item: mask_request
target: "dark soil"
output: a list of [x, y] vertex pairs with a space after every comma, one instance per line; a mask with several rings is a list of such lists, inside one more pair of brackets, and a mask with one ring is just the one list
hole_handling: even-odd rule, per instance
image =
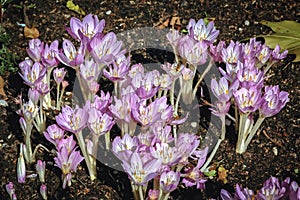
[[[264, 181], [271, 176], [276, 176], [282, 180], [288, 176], [300, 183], [300, 176], [297, 172], [300, 168], [300, 117], [299, 113], [300, 91], [300, 63], [290, 63], [293, 57], [291, 54], [286, 60], [272, 68], [268, 73], [273, 76], [267, 80], [267, 84], [272, 85], [278, 84], [282, 90], [289, 92], [290, 96], [290, 101], [280, 113], [266, 120], [258, 134], [254, 138], [245, 154], [239, 156], [235, 152], [236, 137], [234, 131], [229, 129], [225, 140], [221, 145], [213, 161], [218, 162], [228, 171], [228, 183], [225, 184], [215, 178], [207, 182], [205, 193], [192, 189], [182, 188], [171, 195], [173, 199], [198, 199], [217, 198], [222, 187], [232, 191], [234, 186], [238, 183], [255, 190], [259, 189]], [[116, 0], [112, 1], [74, 0], [87, 14], [92, 13], [106, 20], [105, 32], [113, 31], [117, 33], [139, 27], [147, 27], [159, 26], [173, 16], [179, 16], [183, 29], [190, 18], [198, 19], [208, 17], [214, 19], [216, 26], [220, 31], [219, 39], [228, 41], [233, 40], [240, 40], [262, 34], [266, 34], [270, 32], [269, 28], [262, 26], [259, 22], [263, 20], [275, 21], [288, 20], [300, 21], [299, 3], [293, 0], [263, 1], [256, 0], [248, 1], [239, 0], [183, 1], [149, 1], [145, 0], [135, 1]], [[5, 89], [8, 99], [9, 107], [0, 107], [0, 174], [1, 180], [0, 199], [9, 199], [4, 186], [11, 181], [15, 184], [18, 199], [42, 199], [38, 192], [40, 183], [37, 178], [27, 178], [26, 183], [22, 185], [17, 183], [16, 172], [16, 165], [19, 144], [22, 140], [22, 133], [18, 123], [18, 117], [15, 113], [19, 106], [15, 104], [15, 99], [21, 93], [26, 94], [28, 87], [22, 84], [21, 79], [17, 73], [11, 73], [4, 76], [6, 82]], [[61, 190], [60, 174], [47, 152], [42, 151], [38, 153], [38, 157], [47, 161], [47, 168], [46, 179], [50, 199], [132, 199], [131, 189], [126, 174], [109, 169], [99, 163], [98, 168], [98, 180], [91, 185], [84, 164], [79, 167], [71, 187], [65, 190]], [[72, 16], [79, 18], [83, 17], [71, 11], [66, 8], [66, 0], [38, 1], [30, 0], [24, 2], [28, 6], [34, 4], [36, 5], [26, 11], [30, 24], [38, 29], [40, 33], [40, 39], [45, 42], [50, 42], [57, 39], [61, 42], [63, 38], [69, 38], [64, 26], [69, 26], [69, 21]], [[24, 37], [23, 28], [16, 23], [24, 23], [24, 17], [22, 9], [15, 7], [22, 3], [16, 0], [9, 4], [2, 20], [2, 25], [11, 37], [11, 41], [8, 48], [20, 58], [19, 62], [25, 59], [29, 39]], [[133, 62], [142, 62], [153, 58], [141, 49], [141, 55], [135, 55]], [[35, 146], [38, 142], [46, 143], [42, 136], [35, 133], [32, 139]], [[278, 151], [277, 156], [273, 152], [275, 147]], [[33, 165], [31, 174], [35, 173]]]

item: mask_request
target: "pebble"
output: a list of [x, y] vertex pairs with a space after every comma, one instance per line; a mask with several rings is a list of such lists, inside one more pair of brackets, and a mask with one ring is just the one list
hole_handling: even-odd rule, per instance
[[195, 128], [197, 127], [197, 122], [192, 122], [191, 125], [194, 129]]
[[106, 15], [110, 15], [112, 12], [113, 11], [110, 10], [106, 11]]
[[245, 20], [244, 24], [247, 26], [251, 25], [250, 24], [249, 20]]

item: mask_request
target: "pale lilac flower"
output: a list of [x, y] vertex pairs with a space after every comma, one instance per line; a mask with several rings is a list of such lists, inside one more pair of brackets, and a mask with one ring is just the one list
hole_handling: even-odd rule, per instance
[[255, 61], [255, 57], [257, 54], [257, 53], [261, 51], [262, 46], [260, 41], [256, 41], [256, 38], [250, 38], [250, 41], [247, 43], [246, 44], [242, 44], [243, 58], [244, 60], [253, 61], [251, 60]]
[[40, 83], [39, 81], [36, 85], [36, 90], [41, 94], [39, 95], [43, 96], [49, 93], [50, 91], [49, 85], [48, 84], [43, 82], [42, 80]]
[[274, 61], [278, 61], [283, 59], [287, 56], [288, 52], [288, 50], [283, 51], [285, 52], [280, 53], [281, 50], [279, 45], [276, 45], [274, 49], [271, 53], [270, 60]]
[[[220, 117], [223, 116], [224, 116], [229, 112], [230, 106], [231, 105], [227, 98], [225, 99], [223, 95], [222, 97], [218, 98], [220, 99], [218, 100], [214, 103], [214, 107], [212, 108], [208, 108], [212, 111], [212, 115], [213, 114]], [[222, 99], [223, 97], [224, 99]]]
[[180, 163], [185, 165], [188, 163], [188, 159], [196, 150], [200, 143], [200, 141], [198, 137], [196, 135], [187, 133], [181, 133], [178, 135], [177, 142], [175, 145], [176, 148], [181, 157]]
[[300, 198], [300, 188], [297, 183], [298, 182], [293, 181], [290, 185], [289, 188], [289, 192], [288, 196], [290, 200], [299, 200]]
[[178, 163], [181, 158], [181, 154], [178, 152], [176, 147], [171, 147], [169, 144], [165, 143], [156, 143], [154, 147], [150, 147], [149, 150], [151, 155], [155, 158], [161, 160], [162, 165], [169, 166], [173, 166]]
[[44, 184], [43, 183], [40, 187], [40, 193], [44, 200], [47, 200], [47, 186]]
[[161, 161], [157, 159], [152, 159], [146, 155], [142, 157], [139, 153], [134, 152], [131, 156], [129, 162], [124, 162], [124, 160], [122, 165], [125, 171], [133, 182], [134, 184], [139, 185], [144, 185], [151, 180], [157, 176], [161, 167]]
[[240, 111], [243, 113], [255, 112], [260, 106], [261, 102], [261, 90], [256, 88], [257, 87], [250, 87], [249, 89], [243, 88], [240, 89], [234, 92], [233, 95], [235, 99], [235, 101]]
[[91, 104], [91, 108], [93, 107], [102, 112], [103, 113], [105, 113], [109, 115], [113, 115], [109, 112], [111, 111], [107, 108], [111, 105], [112, 101], [112, 98], [109, 92], [108, 91], [105, 95], [105, 92], [101, 90], [100, 93], [100, 97], [99, 95], [95, 95], [93, 103]]
[[86, 127], [87, 120], [88, 118], [88, 114], [86, 108], [81, 108], [77, 107], [74, 109], [73, 109], [69, 106], [65, 106], [64, 108], [63, 106], [61, 113], [57, 116], [56, 117], [56, 121], [59, 126], [65, 130], [74, 133], [76, 133], [80, 131], [84, 128]]
[[57, 85], [58, 84], [62, 83], [62, 81], [63, 81], [66, 74], [65, 68], [56, 68], [55, 70], [54, 68], [53, 75], [54, 79]]
[[68, 154], [70, 154], [73, 150], [75, 148], [76, 144], [75, 140], [73, 139], [73, 135], [69, 136], [66, 136], [66, 137], [59, 140], [56, 146], [56, 148], [58, 151], [63, 147], [67, 149]]
[[9, 195], [10, 199], [13, 200], [17, 200], [15, 193], [14, 184], [11, 182], [9, 182], [9, 183], [5, 185], [6, 190]]
[[32, 102], [34, 105], [37, 105], [40, 97], [40, 94], [37, 89], [29, 88], [28, 93], [28, 97]]
[[244, 64], [242, 62], [238, 61], [237, 60], [237, 64], [228, 64], [227, 62], [226, 67], [226, 71], [225, 71], [220, 67], [218, 68], [223, 77], [224, 77], [232, 83], [232, 82], [236, 80], [236, 76], [238, 71], [244, 68]]
[[158, 200], [159, 196], [159, 190], [154, 190], [150, 189], [148, 192], [148, 198], [145, 200]]
[[178, 45], [178, 51], [179, 55], [183, 58], [190, 64], [194, 66], [196, 66], [204, 64], [207, 60], [208, 55], [207, 48], [208, 50], [208, 45], [204, 42], [198, 42], [190, 38], [189, 36], [186, 36], [179, 40]]
[[211, 88], [213, 93], [219, 100], [219, 102], [221, 97], [222, 99], [223, 100], [228, 101], [231, 97], [233, 92], [236, 91], [239, 86], [239, 82], [238, 81], [234, 81], [229, 87], [229, 83], [228, 81], [225, 77], [221, 77], [219, 81], [219, 83], [214, 79], [211, 80]]
[[84, 79], [88, 82], [92, 81], [96, 81], [97, 80], [99, 75], [101, 72], [100, 68], [99, 68], [95, 62], [91, 59], [92, 60], [85, 60], [85, 62], [84, 63], [80, 65], [80, 73], [83, 78]]
[[21, 104], [21, 108], [18, 112], [19, 115], [23, 116], [26, 122], [30, 124], [33, 119], [34, 119], [37, 114], [38, 110], [38, 108], [29, 98], [29, 101], [25, 103], [23, 103]]
[[26, 175], [26, 169], [24, 155], [24, 149], [23, 149], [25, 145], [23, 147], [23, 144], [20, 144], [20, 149], [19, 158], [17, 160], [17, 173], [18, 183], [25, 183]]
[[174, 139], [171, 133], [171, 126], [168, 125], [164, 127], [163, 126], [161, 123], [157, 123], [152, 127], [153, 133], [155, 136], [157, 140], [157, 142], [164, 143], [169, 143], [167, 144], [171, 143]]
[[39, 180], [43, 183], [45, 183], [45, 172], [46, 162], [44, 161], [38, 160], [36, 166], [36, 170], [39, 176]]
[[101, 34], [105, 26], [105, 21], [103, 18], [100, 22], [99, 20], [97, 16], [98, 15], [95, 15], [89, 14], [85, 16], [82, 22], [78, 19], [74, 17], [71, 18], [70, 23], [70, 28], [66, 28], [69, 34], [75, 39], [85, 42], [90, 41], [88, 40], [92, 38], [97, 34]]
[[262, 88], [263, 86], [264, 76], [263, 78], [264, 72], [255, 66], [254, 67], [254, 63], [248, 65], [244, 65], [244, 67], [237, 72], [236, 76], [240, 83], [240, 86], [248, 89], [249, 88], [253, 86], [255, 86], [258, 88]]
[[139, 73], [144, 74], [145, 69], [144, 68], [142, 64], [140, 63], [138, 64], [136, 64], [132, 65], [128, 73], [128, 76], [132, 79]]
[[261, 115], [265, 117], [269, 117], [274, 115], [278, 113], [286, 104], [289, 100], [288, 96], [289, 94], [288, 92], [282, 91], [279, 90], [279, 86], [277, 85], [275, 86], [265, 86], [265, 92], [262, 98], [262, 101], [259, 110]]
[[120, 56], [118, 56], [117, 61], [117, 62], [113, 60], [111, 65], [108, 66], [109, 71], [108, 72], [105, 68], [103, 71], [103, 75], [107, 78], [112, 81], [117, 81], [124, 80], [126, 77], [129, 71], [130, 63], [130, 57], [126, 58], [123, 54], [124, 58], [124, 60], [118, 62], [118, 57], [120, 60]]
[[57, 59], [58, 57], [59, 61], [63, 63], [63, 64], [74, 68], [77, 67], [84, 62], [84, 47], [81, 45], [79, 49], [77, 50], [71, 41], [67, 39], [65, 39], [62, 44], [62, 48], [59, 53]]
[[69, 153], [67, 148], [66, 147], [62, 147], [57, 153], [57, 157], [54, 158], [55, 164], [55, 166], [59, 167], [62, 171], [63, 189], [66, 188], [66, 185], [70, 186], [71, 184], [71, 174], [72, 172], [76, 172], [77, 167], [84, 158], [80, 155], [80, 152], [75, 149], [70, 153]]
[[129, 134], [125, 134], [122, 139], [120, 136], [117, 136], [113, 141], [112, 146], [112, 150], [116, 157], [120, 159], [122, 161], [126, 161], [127, 163], [131, 155], [136, 149], [140, 144], [139, 138], [135, 136], [131, 137]]
[[160, 187], [164, 192], [165, 193], [169, 193], [175, 190], [177, 187], [179, 183], [180, 179], [180, 172], [168, 171], [170, 172], [163, 172], [160, 177]]
[[226, 190], [225, 189], [221, 189], [220, 196], [222, 200], [234, 200], [233, 196]]
[[236, 186], [235, 198], [242, 200], [247, 199], [253, 199], [255, 196], [254, 191], [250, 189], [246, 188], [244, 188], [240, 187], [237, 183]]
[[51, 125], [47, 127], [47, 131], [45, 132], [44, 133], [45, 138], [50, 142], [56, 146], [57, 146], [58, 142], [64, 137], [64, 130], [59, 127], [55, 124], [54, 124], [52, 125]]
[[199, 167], [192, 167], [194, 168], [186, 169], [184, 171], [182, 183], [185, 184], [186, 187], [191, 187], [195, 185], [197, 189], [201, 189], [201, 190], [205, 189], [205, 182], [207, 181], [204, 176], [204, 174], [200, 171]]
[[224, 61], [222, 59], [222, 51], [225, 47], [226, 49], [226, 46], [225, 41], [220, 41], [216, 46], [212, 44], [210, 44], [209, 51], [210, 49], [210, 54], [215, 62], [220, 62]]
[[106, 114], [107, 113], [102, 113], [98, 110], [95, 108], [91, 108], [88, 112], [89, 116], [88, 117], [88, 126], [91, 131], [95, 134], [99, 136], [108, 132], [112, 127], [115, 123], [112, 117]]
[[22, 75], [26, 69], [27, 71], [27, 68], [32, 68], [33, 64], [34, 64], [32, 60], [30, 59], [25, 59], [25, 60], [19, 63], [19, 67], [21, 71]]
[[162, 65], [161, 66], [161, 67], [165, 72], [169, 74], [172, 79], [174, 79], [180, 76], [181, 75], [181, 71], [184, 69], [184, 65], [177, 63], [175, 63], [171, 64], [167, 62], [168, 63], [166, 63]]
[[203, 19], [201, 19], [197, 22], [193, 19], [192, 18], [189, 22], [187, 27], [190, 37], [194, 38], [196, 40], [200, 41], [204, 40], [205, 42], [212, 43], [214, 42], [219, 34], [219, 30], [216, 30], [214, 26], [214, 22], [212, 21], [211, 21], [207, 24], [206, 25]]
[[27, 52], [30, 58], [36, 62], [42, 61], [41, 60], [41, 54], [44, 49], [44, 43], [42, 42], [38, 39], [33, 39], [29, 41], [29, 49], [28, 47]]
[[236, 65], [238, 61], [242, 61], [243, 56], [241, 52], [242, 46], [239, 42], [235, 42], [231, 41], [228, 47], [223, 49], [222, 52], [222, 56], [223, 62], [225, 62], [227, 64]]
[[96, 35], [91, 41], [88, 45], [88, 49], [91, 55], [99, 65], [107, 64], [111, 64], [114, 58], [119, 54], [125, 54], [125, 50], [121, 51], [122, 43], [121, 41], [118, 41], [116, 35], [112, 32], [108, 33], [104, 37]]
[[263, 65], [268, 62], [269, 58], [271, 55], [271, 51], [269, 47], [265, 45], [263, 45], [260, 51], [260, 52], [257, 53], [256, 56], [258, 60], [260, 63], [261, 64]]
[[174, 30], [173, 30], [169, 32], [166, 36], [169, 42], [173, 47], [175, 50], [178, 48], [178, 42], [181, 37], [180, 33], [178, 32], [180, 31]]
[[282, 199], [280, 198], [283, 197], [287, 189], [288, 188], [282, 187], [281, 187], [278, 179], [274, 177], [271, 177], [267, 180], [266, 180], [263, 186], [257, 195], [258, 199], [267, 200], [269, 199], [276, 200]]
[[46, 44], [42, 52], [42, 55], [41, 60], [43, 65], [49, 68], [51, 68], [57, 66], [59, 63], [57, 56], [59, 51], [58, 50], [58, 40], [54, 40], [50, 45]]
[[42, 80], [46, 73], [46, 68], [38, 62], [35, 62], [32, 66], [26, 65], [25, 64], [23, 70], [21, 67], [21, 73], [19, 73], [22, 78], [24, 81], [24, 83], [32, 87], [36, 85], [36, 84]]

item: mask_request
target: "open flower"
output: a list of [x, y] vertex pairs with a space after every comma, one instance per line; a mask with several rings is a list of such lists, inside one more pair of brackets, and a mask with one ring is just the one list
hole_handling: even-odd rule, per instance
[[56, 146], [59, 142], [64, 136], [64, 130], [60, 128], [60, 127], [55, 124], [54, 124], [52, 125], [51, 125], [47, 127], [47, 131], [45, 132], [44, 133], [45, 138], [50, 142]]
[[56, 117], [56, 121], [59, 126], [65, 130], [74, 133], [76, 133], [80, 131], [84, 128], [86, 127], [86, 123], [88, 118], [88, 114], [85, 108], [81, 108], [77, 107], [74, 109], [73, 109], [69, 106], [65, 106], [64, 108], [63, 106], [61, 113], [57, 116]]
[[219, 30], [216, 30], [214, 26], [214, 22], [212, 21], [211, 21], [206, 25], [204, 20], [202, 19], [196, 22], [193, 18], [189, 22], [187, 27], [190, 37], [194, 38], [196, 40], [201, 41], [205, 41], [209, 43], [213, 43], [216, 39], [219, 34]]
[[239, 110], [243, 113], [253, 112], [257, 110], [260, 106], [261, 100], [261, 90], [253, 86], [254, 87], [250, 87], [250, 89], [242, 88], [234, 92], [233, 95], [235, 99], [235, 101], [238, 106]]
[[59, 51], [58, 50], [58, 40], [54, 40], [50, 45], [46, 44], [45, 47], [42, 52], [42, 58], [41, 58], [43, 65], [49, 67], [49, 68], [57, 66], [59, 63], [58, 58], [57, 60], [57, 55]]
[[29, 41], [29, 49], [28, 47], [27, 52], [30, 58], [36, 62], [42, 61], [41, 60], [41, 56], [42, 52], [44, 49], [44, 43], [42, 42], [38, 39], [33, 39]]
[[122, 161], [124, 161], [128, 162], [129, 159], [131, 155], [139, 145], [140, 143], [138, 137], [134, 136], [135, 137], [131, 137], [129, 134], [125, 134], [122, 138], [118, 136], [115, 138], [112, 144], [112, 150], [115, 155]]
[[159, 171], [161, 167], [161, 161], [158, 159], [154, 159], [146, 155], [143, 158], [139, 153], [135, 152], [131, 155], [129, 162], [124, 162], [124, 160], [122, 165], [125, 171], [133, 182], [134, 184], [139, 185], [144, 185], [158, 175]]
[[35, 62], [32, 66], [28, 65], [24, 65], [24, 68], [19, 68], [21, 69], [21, 73], [19, 73], [22, 78], [24, 81], [24, 83], [32, 87], [36, 85], [36, 84], [42, 80], [46, 73], [46, 68], [38, 62]]
[[66, 74], [65, 68], [56, 68], [55, 70], [54, 68], [53, 75], [54, 79], [57, 85], [58, 84], [62, 83], [62, 81], [63, 81]]
[[79, 49], [77, 50], [71, 41], [67, 39], [65, 39], [62, 44], [62, 48], [59, 53], [57, 58], [58, 58], [60, 62], [61, 62], [65, 65], [70, 66], [74, 68], [77, 67], [84, 62], [84, 47], [81, 45]]
[[89, 110], [88, 125], [89, 129], [95, 134], [100, 136], [101, 135], [107, 133], [112, 127], [115, 123], [112, 117], [106, 114], [107, 113], [102, 113], [98, 110], [96, 108], [92, 108]]
[[288, 94], [289, 96], [288, 92], [282, 91], [279, 90], [279, 86], [277, 85], [275, 86], [265, 86], [265, 92], [262, 98], [262, 102], [259, 109], [261, 115], [265, 117], [269, 117], [274, 115], [278, 113], [286, 104], [289, 101]]

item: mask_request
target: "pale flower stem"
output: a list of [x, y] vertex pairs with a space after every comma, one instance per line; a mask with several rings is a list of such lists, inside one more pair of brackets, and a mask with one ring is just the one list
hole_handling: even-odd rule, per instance
[[199, 171], [204, 172], [212, 160], [218, 149], [220, 144], [221, 144], [221, 143], [225, 138], [226, 130], [225, 119], [225, 115], [223, 116], [221, 116], [222, 127], [221, 129], [222, 133], [221, 131], [221, 136], [218, 140], [215, 146], [214, 147], [214, 148], [209, 157]]
[[194, 90], [193, 91], [193, 99], [195, 96], [197, 91], [200, 84], [204, 78], [205, 76], [209, 71], [212, 67], [213, 65], [212, 61], [211, 59], [208, 65], [203, 73], [203, 75], [202, 73], [196, 85], [195, 86]]
[[79, 131], [79, 132], [75, 134], [76, 138], [77, 138], [78, 144], [81, 150], [86, 162], [86, 164], [88, 168], [89, 174], [91, 181], [95, 180], [96, 178], [96, 166], [92, 165], [91, 160], [89, 159], [91, 159], [86, 150], [86, 146], [82, 135], [82, 131]]
[[235, 105], [235, 128], [237, 133], [239, 130], [239, 126], [238, 123], [239, 125], [239, 120], [238, 107], [239, 106]]
[[170, 193], [166, 193], [165, 195], [164, 193], [164, 197], [163, 200], [167, 200], [169, 197]]
[[134, 196], [134, 200], [139, 200], [139, 195], [137, 187], [136, 189], [136, 184], [135, 186], [131, 180], [131, 185]]
[[170, 91], [170, 101], [172, 106], [174, 106], [174, 93], [175, 83], [175, 79], [172, 83]]
[[111, 146], [110, 137], [110, 132], [108, 131], [109, 132], [105, 133], [104, 137], [105, 135], [105, 142], [107, 152], [109, 149], [110, 151], [110, 144]]
[[258, 129], [261, 125], [263, 122], [265, 118], [266, 117], [259, 117], [259, 118], [256, 122], [254, 126], [251, 130], [248, 137], [247, 138], [246, 142], [245, 143], [245, 151], [247, 147], [250, 143], [252, 139], [256, 133]]
[[56, 109], [59, 110], [60, 110], [60, 101], [59, 103], [60, 97], [60, 93], [59, 95], [60, 91], [60, 84], [61, 83], [57, 84], [57, 89], [56, 102]]
[[175, 108], [175, 113], [177, 116], [178, 112], [178, 107], [180, 98], [182, 93], [182, 89], [180, 88], [176, 101]]
[[119, 98], [119, 96], [122, 96], [118, 94], [118, 82], [116, 81], [112, 82], [114, 83], [114, 91], [116, 95], [117, 98]]
[[242, 114], [240, 115], [239, 130], [238, 135], [238, 139], [236, 147], [236, 152], [240, 154], [244, 152], [245, 142], [244, 134], [245, 130], [244, 129], [246, 128], [245, 125], [248, 115], [249, 114]]
[[62, 101], [62, 99], [65, 89], [65, 87], [63, 87], [61, 92], [60, 95], [60, 96], [58, 104], [59, 106], [58, 105], [58, 110], [60, 110]]
[[139, 194], [139, 198], [140, 200], [144, 200], [143, 189], [141, 185], [139, 185], [138, 188]]

